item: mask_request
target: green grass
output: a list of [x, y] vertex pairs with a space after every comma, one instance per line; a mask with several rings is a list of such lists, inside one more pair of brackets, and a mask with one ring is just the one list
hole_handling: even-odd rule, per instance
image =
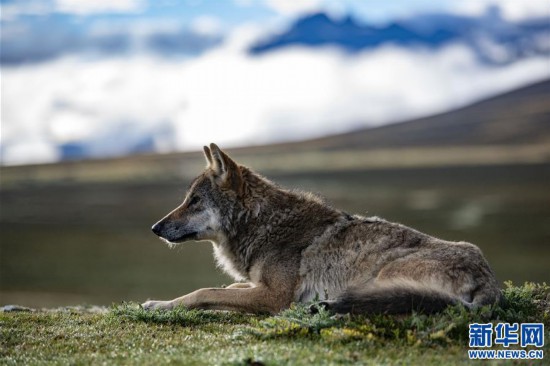
[[145, 312], [138, 304], [128, 303], [113, 306], [105, 312], [97, 313], [84, 308], [62, 309], [53, 311], [13, 312], [0, 313], [0, 364], [152, 364], [191, 364], [204, 365], [219, 364], [242, 365], [381, 364], [461, 364], [467, 361], [468, 339], [468, 324], [475, 322], [544, 322], [546, 331], [545, 363], [548, 359], [550, 332], [550, 306], [548, 302], [550, 287], [531, 283], [517, 287], [507, 282], [502, 305], [470, 311], [460, 307], [451, 307], [440, 314], [429, 316], [418, 314], [407, 316], [333, 316], [322, 309], [315, 315], [310, 314], [308, 306], [296, 305], [276, 316], [268, 317], [225, 312], [190, 310], [179, 308], [172, 311]]

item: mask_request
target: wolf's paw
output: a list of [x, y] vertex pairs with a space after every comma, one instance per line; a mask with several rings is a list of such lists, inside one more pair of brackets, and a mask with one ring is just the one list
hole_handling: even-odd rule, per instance
[[171, 301], [157, 301], [151, 300], [146, 302], [141, 305], [144, 310], [170, 310], [174, 307]]

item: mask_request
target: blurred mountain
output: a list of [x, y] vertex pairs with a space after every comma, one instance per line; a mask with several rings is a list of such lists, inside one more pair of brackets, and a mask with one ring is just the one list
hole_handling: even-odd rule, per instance
[[504, 94], [449, 112], [405, 122], [373, 128], [362, 129], [347, 133], [308, 141], [306, 149], [367, 149], [442, 146], [509, 145], [550, 144], [550, 79], [542, 82]]
[[550, 54], [550, 45], [547, 40], [550, 24], [546, 18], [531, 19], [516, 23], [510, 22], [502, 18], [498, 7], [492, 7], [481, 17], [471, 17], [449, 14], [436, 14], [420, 15], [379, 26], [361, 24], [349, 16], [339, 19], [334, 19], [323, 13], [312, 14], [298, 19], [283, 33], [274, 35], [255, 44], [248, 50], [253, 54], [261, 54], [286, 47], [299, 45], [310, 47], [333, 46], [351, 53], [374, 49], [382, 46], [391, 45], [400, 47], [436, 49], [451, 44], [463, 44], [473, 50], [480, 61], [490, 64], [506, 64], [525, 57]]

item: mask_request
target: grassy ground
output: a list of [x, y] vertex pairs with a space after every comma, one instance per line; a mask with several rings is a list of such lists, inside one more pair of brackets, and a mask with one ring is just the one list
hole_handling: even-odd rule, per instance
[[296, 306], [276, 316], [255, 316], [224, 312], [188, 310], [180, 308], [167, 312], [146, 312], [136, 304], [117, 305], [99, 312], [89, 308], [60, 309], [55, 311], [0, 312], [0, 364], [204, 364], [264, 365], [359, 364], [425, 364], [444, 365], [461, 364], [467, 361], [468, 339], [468, 324], [475, 322], [543, 322], [545, 326], [545, 360], [530, 363], [548, 363], [550, 324], [549, 287], [545, 285], [527, 284], [518, 287], [507, 285], [502, 306], [482, 309], [470, 312], [458, 307], [450, 307], [443, 313], [431, 316], [417, 315], [396, 317], [386, 316], [363, 317], [333, 316], [322, 310], [313, 316], [306, 306]]

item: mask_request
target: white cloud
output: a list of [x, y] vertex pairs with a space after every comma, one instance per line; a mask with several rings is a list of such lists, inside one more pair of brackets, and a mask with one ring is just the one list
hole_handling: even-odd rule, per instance
[[264, 0], [266, 5], [273, 10], [284, 15], [290, 15], [317, 11], [321, 9], [322, 0]]
[[480, 15], [486, 12], [489, 7], [496, 6], [501, 10], [503, 17], [509, 20], [514, 21], [535, 17], [550, 17], [550, 2], [547, 0], [462, 0], [460, 1], [455, 1], [451, 3], [451, 8], [459, 12], [466, 13], [472, 15]]
[[46, 140], [25, 138], [27, 139], [11, 146], [9, 146], [9, 150], [2, 153], [2, 164], [9, 164], [13, 165], [34, 163], [34, 164], [55, 162], [59, 160], [60, 156], [56, 146], [51, 143], [51, 141]]
[[53, 119], [49, 125], [49, 133], [52, 139], [58, 143], [62, 143], [88, 139], [93, 136], [94, 130], [94, 122], [92, 116], [77, 111], [63, 110], [56, 113], [55, 119]]
[[100, 13], [109, 13], [116, 12], [120, 13], [131, 12], [138, 12], [144, 9], [143, 8], [144, 4], [142, 0], [55, 0], [55, 5], [56, 11], [63, 13], [68, 13], [80, 15], [86, 15]]
[[192, 21], [190, 25], [190, 29], [194, 32], [201, 35], [210, 36], [214, 36], [219, 35], [222, 29], [222, 25], [220, 20], [216, 17], [207, 15], [203, 15], [196, 18]]
[[145, 0], [56, 0], [50, 1], [36, 0], [2, 3], [1, 8], [1, 19], [5, 21], [13, 20], [20, 16], [44, 16], [55, 12], [79, 15], [88, 15], [102, 13], [121, 13], [130, 12], [135, 13], [143, 10], [145, 5]]
[[232, 38], [221, 47], [186, 62], [138, 56], [132, 58], [86, 61], [76, 58], [65, 58], [42, 64], [17, 67], [2, 67], [2, 163], [12, 164], [56, 159], [59, 153], [56, 145], [69, 142], [87, 142], [94, 154], [120, 154], [140, 140], [153, 139], [157, 150], [167, 151], [175, 147], [180, 150], [196, 149], [211, 141], [230, 146], [307, 138], [343, 131], [362, 126], [377, 125], [439, 112], [550, 77], [547, 57], [532, 57], [507, 66], [497, 67], [481, 64], [466, 46], [453, 45], [437, 51], [406, 49], [387, 47], [350, 56], [335, 49], [288, 48], [256, 57], [243, 52], [248, 39], [247, 32], [235, 32]]
[[[24, 15], [33, 16], [39, 16], [49, 14], [52, 10], [52, 6], [46, 2], [39, 0], [31, 0], [33, 1], [20, 2], [6, 3], [2, 3], [1, 6], [0, 19], [3, 21], [10, 21], [15, 19], [20, 16]], [[4, 32], [4, 29], [1, 30]]]

